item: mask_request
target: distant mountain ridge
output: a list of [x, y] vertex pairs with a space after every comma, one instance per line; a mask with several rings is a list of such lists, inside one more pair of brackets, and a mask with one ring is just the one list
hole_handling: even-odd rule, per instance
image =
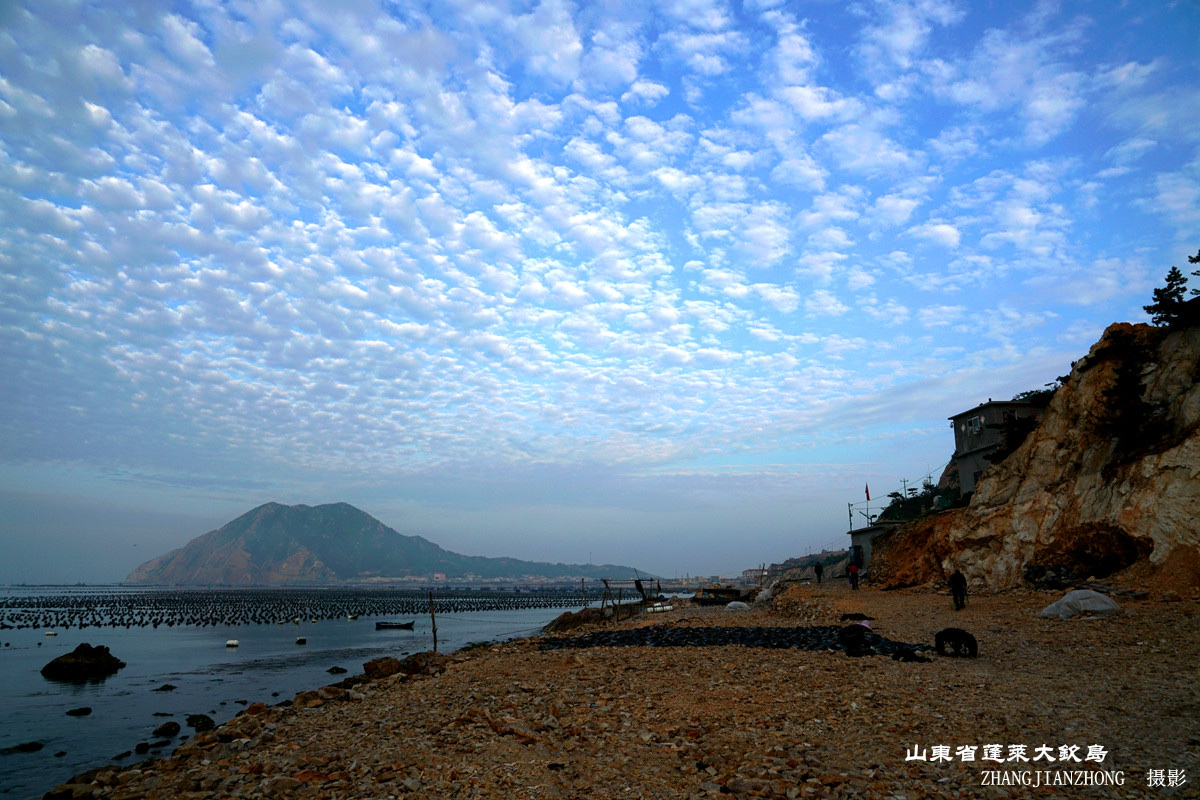
[[248, 585], [339, 582], [385, 578], [428, 577], [441, 572], [449, 580], [473, 575], [481, 579], [628, 577], [634, 568], [615, 565], [569, 565], [461, 555], [446, 550], [421, 537], [401, 534], [346, 502], [314, 506], [268, 503], [253, 509], [216, 530], [198, 536], [184, 546], [144, 563], [131, 572], [125, 582], [137, 584], [203, 584]]

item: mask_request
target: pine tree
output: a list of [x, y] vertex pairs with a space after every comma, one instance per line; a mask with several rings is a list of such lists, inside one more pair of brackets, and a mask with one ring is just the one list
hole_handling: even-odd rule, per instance
[[[1188, 257], [1189, 263], [1194, 264], [1200, 263], [1200, 250], [1198, 250], [1197, 255]], [[1194, 288], [1190, 291], [1192, 295], [1200, 295], [1200, 288]], [[1200, 277], [1200, 268], [1191, 272], [1192, 276]]]
[[[1178, 321], [1182, 308], [1186, 291], [1187, 280], [1177, 267], [1172, 266], [1166, 276], [1166, 285], [1153, 290], [1153, 303], [1142, 308], [1151, 316], [1153, 324], [1169, 326]], [[1200, 259], [1200, 253], [1196, 256]]]

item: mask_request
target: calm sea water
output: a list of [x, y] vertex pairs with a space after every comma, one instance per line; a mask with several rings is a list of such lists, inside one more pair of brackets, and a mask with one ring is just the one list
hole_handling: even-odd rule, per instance
[[[109, 763], [130, 765], [147, 756], [132, 755], [114, 762], [114, 756], [156, 739], [151, 731], [170, 719], [182, 726], [181, 737], [193, 733], [185, 724], [186, 715], [203, 712], [221, 724], [242, 709], [241, 701], [275, 703], [347, 676], [328, 673], [334, 665], [359, 674], [365, 661], [385, 654], [399, 657], [433, 648], [431, 621], [427, 614], [386, 618], [415, 621], [415, 631], [375, 631], [376, 618], [307, 620], [285, 624], [63, 629], [48, 637], [45, 629], [0, 630], [0, 750], [36, 740], [44, 745], [38, 752], [0, 755], [0, 796], [7, 800], [39, 798], [52, 787], [87, 769]], [[438, 650], [447, 653], [471, 643], [503, 640], [533, 635], [565, 609], [561, 607], [437, 615]], [[65, 685], [44, 679], [39, 670], [54, 657], [69, 652], [82, 642], [106, 646], [128, 666], [101, 682]], [[93, 710], [87, 717], [67, 716], [68, 710], [86, 706]], [[177, 737], [170, 746], [148, 755], [168, 755], [180, 741]], [[167, 682], [178, 687], [170, 692], [153, 691]], [[31, 595], [31, 589], [0, 589]], [[230, 638], [240, 642], [237, 648], [225, 647]], [[308, 643], [295, 643], [301, 635]]]

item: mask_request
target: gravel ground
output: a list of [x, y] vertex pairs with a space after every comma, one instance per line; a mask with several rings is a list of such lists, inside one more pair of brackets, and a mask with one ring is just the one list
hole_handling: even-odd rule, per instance
[[[439, 675], [390, 676], [346, 688], [303, 693], [288, 707], [251, 706], [245, 714], [180, 746], [173, 756], [138, 769], [104, 768], [56, 791], [62, 797], [161, 798], [277, 797], [282, 798], [809, 798], [1200, 797], [1200, 598], [1152, 592], [1139, 599], [1119, 598], [1126, 613], [1105, 619], [1043, 620], [1034, 615], [1063, 592], [1018, 591], [970, 598], [966, 609], [956, 613], [948, 596], [922, 591], [852, 591], [843, 583], [793, 587], [768, 604], [739, 613], [678, 602], [674, 611], [559, 634], [564, 640], [592, 636], [592, 646], [547, 647], [549, 636], [455, 653]], [[851, 658], [839, 650], [768, 646], [772, 630], [841, 626], [843, 613], [869, 614], [878, 640], [932, 646], [935, 632], [949, 625], [969, 630], [979, 642], [978, 659], [934, 658], [930, 663], [904, 662], [880, 655]], [[642, 644], [604, 645], [601, 637], [649, 626]], [[705, 642], [744, 642], [678, 647], [688, 629]], [[762, 629], [757, 633], [700, 631], [710, 627]], [[1029, 762], [1009, 759], [1015, 746], [1024, 746]], [[1108, 785], [1062, 785], [1067, 781], [1109, 781]], [[1064, 746], [1081, 761], [1060, 760]], [[1043, 745], [1055, 761], [1037, 755]]]

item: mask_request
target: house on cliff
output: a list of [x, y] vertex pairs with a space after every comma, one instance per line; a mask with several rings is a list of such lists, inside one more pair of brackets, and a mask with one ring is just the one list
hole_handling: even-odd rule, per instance
[[890, 532], [901, 523], [898, 521], [874, 522], [862, 528], [850, 530], [851, 542], [849, 550], [849, 561], [858, 565], [860, 569], [865, 570], [870, 562], [873, 544], [877, 538]]
[[1006, 431], [1016, 421], [1024, 419], [1036, 419], [1041, 408], [1038, 404], [1024, 400], [996, 401], [990, 399], [986, 402], [949, 418], [954, 432], [955, 443], [954, 460], [957, 465], [961, 492], [964, 496], [974, 491], [977, 482], [985, 469], [993, 463], [988, 458], [1000, 450], [1005, 443]]
[[[936, 488], [927, 475], [924, 490], [919, 495], [915, 488], [907, 488], [907, 494], [893, 493], [894, 502], [877, 515], [857, 509], [866, 519], [867, 525], [856, 529], [854, 511], [864, 503], [850, 503], [850, 559], [864, 569], [869, 565], [874, 542], [902, 524], [930, 511], [947, 507], [947, 499], [972, 494], [979, 479], [998, 453], [1001, 457], [1016, 446], [1036, 422], [1046, 403], [1027, 400], [995, 401], [990, 400], [949, 418], [954, 432], [955, 448], [952, 459]], [[953, 490], [952, 472], [958, 480], [957, 491]]]

